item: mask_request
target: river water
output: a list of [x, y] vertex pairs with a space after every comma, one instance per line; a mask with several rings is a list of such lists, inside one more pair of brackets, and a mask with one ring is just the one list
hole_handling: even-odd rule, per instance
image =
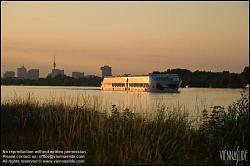
[[40, 102], [45, 102], [62, 101], [66, 104], [76, 104], [76, 103], [80, 105], [84, 103], [90, 104], [103, 110], [110, 110], [113, 104], [122, 109], [129, 108], [134, 112], [153, 113], [160, 107], [165, 106], [165, 108], [173, 109], [178, 108], [177, 110], [184, 110], [188, 112], [190, 116], [200, 116], [203, 109], [209, 109], [213, 106], [218, 105], [222, 106], [226, 108], [235, 101], [240, 98], [241, 92], [245, 90], [241, 89], [235, 89], [213, 88], [180, 88], [178, 93], [160, 93], [138, 92], [112, 91], [103, 91], [98, 87], [86, 87], [54, 86], [1, 86], [1, 102], [6, 99], [15, 97], [18, 98], [26, 98], [29, 93], [32, 97]]

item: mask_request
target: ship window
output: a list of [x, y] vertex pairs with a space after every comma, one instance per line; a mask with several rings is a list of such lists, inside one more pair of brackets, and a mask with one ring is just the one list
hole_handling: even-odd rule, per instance
[[124, 84], [122, 83], [112, 83], [112, 87], [124, 87]]
[[129, 86], [132, 87], [148, 87], [150, 85], [147, 83], [130, 83]]

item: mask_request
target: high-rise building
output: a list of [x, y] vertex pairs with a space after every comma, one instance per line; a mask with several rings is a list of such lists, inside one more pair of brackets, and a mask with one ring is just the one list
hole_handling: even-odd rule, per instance
[[13, 71], [6, 71], [3, 76], [5, 78], [14, 78], [15, 76], [15, 72]]
[[17, 77], [22, 78], [22, 79], [26, 78], [26, 75], [27, 71], [25, 67], [24, 68], [24, 64], [22, 67], [18, 68], [17, 69]]
[[77, 79], [80, 78], [84, 78], [84, 72], [72, 72], [72, 77]]
[[112, 67], [108, 66], [109, 65], [105, 65], [99, 69], [103, 70], [102, 71], [102, 77], [108, 76], [112, 76]]
[[64, 70], [58, 69], [52, 69], [51, 77], [54, 78], [59, 75], [62, 75], [63, 77], [64, 73]]
[[39, 78], [39, 69], [31, 69], [27, 72], [26, 77], [27, 79], [34, 80], [38, 80]]

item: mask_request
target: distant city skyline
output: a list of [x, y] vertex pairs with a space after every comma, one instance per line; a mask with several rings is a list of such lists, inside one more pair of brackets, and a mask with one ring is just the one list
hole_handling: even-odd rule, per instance
[[72, 72], [77, 71], [82, 72], [86, 75], [96, 75], [101, 76], [100, 66], [108, 65], [112, 67], [112, 74], [117, 75], [126, 73], [135, 74], [146, 74], [153, 71], [163, 71], [169, 68], [183, 68], [191, 70], [221, 71], [225, 70], [238, 73], [242, 72], [245, 66], [248, 66], [249, 56], [249, 2], [145, 2], [17, 2], [7, 2], [1, 1], [1, 76], [7, 71], [12, 71], [17, 72], [17, 68], [24, 64], [26, 68], [36, 68], [40, 69], [40, 77], [46, 77], [51, 71], [53, 67], [54, 56], [56, 56], [56, 67], [65, 71], [65, 74], [70, 76]]

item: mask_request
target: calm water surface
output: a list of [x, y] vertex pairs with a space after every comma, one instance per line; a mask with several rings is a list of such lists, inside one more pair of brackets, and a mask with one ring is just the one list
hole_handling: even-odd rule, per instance
[[[113, 103], [119, 107], [124, 108], [128, 107], [133, 109], [133, 111], [147, 112], [151, 112], [156, 110], [156, 108], [163, 104], [170, 108], [180, 108], [188, 111], [191, 116], [199, 115], [204, 108], [208, 109], [213, 106], [218, 105], [226, 107], [232, 103], [236, 100], [240, 98], [240, 94], [244, 89], [227, 89], [219, 88], [221, 89], [211, 88], [181, 88], [179, 93], [160, 93], [138, 92], [110, 91], [103, 91], [98, 87], [77, 87], [49, 86], [1, 86], [1, 101], [7, 98], [16, 97], [27, 97], [27, 94], [31, 94], [34, 98], [39, 100], [39, 102], [60, 100], [66, 103], [83, 103], [82, 98], [85, 98], [84, 102], [92, 103], [96, 107], [100, 107], [104, 109], [110, 109]], [[86, 98], [88, 99], [86, 102]]]

